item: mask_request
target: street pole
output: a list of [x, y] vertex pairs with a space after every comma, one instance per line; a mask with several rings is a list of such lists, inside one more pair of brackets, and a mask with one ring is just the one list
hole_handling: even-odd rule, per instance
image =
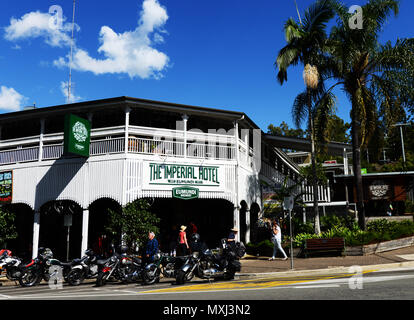
[[67, 226], [67, 251], [66, 260], [68, 263], [69, 259], [69, 255], [70, 241], [70, 226]]
[[405, 151], [404, 143], [403, 132], [402, 126], [407, 126], [412, 125], [409, 123], [398, 123], [394, 125], [391, 126], [396, 127], [400, 127], [401, 142], [402, 146], [402, 149], [403, 163], [405, 169], [406, 160]]
[[294, 269], [293, 260], [293, 240], [292, 235], [293, 237], [292, 228], [292, 222], [291, 215], [292, 209], [289, 209], [289, 215], [290, 231], [290, 249], [291, 263], [291, 267], [292, 271]]
[[404, 142], [403, 133], [402, 126], [401, 124], [400, 129], [401, 138], [402, 148], [403, 159], [404, 167], [405, 167], [406, 160], [405, 153]]
[[291, 268], [293, 271], [293, 241], [292, 222], [292, 210], [294, 207], [294, 196], [284, 197], [283, 206], [284, 210], [288, 210], [289, 211], [289, 215], [290, 235], [290, 252]]

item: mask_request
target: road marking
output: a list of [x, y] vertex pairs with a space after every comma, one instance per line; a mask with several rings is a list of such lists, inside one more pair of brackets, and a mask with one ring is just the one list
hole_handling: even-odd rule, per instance
[[[226, 290], [230, 291], [235, 290], [242, 290], [261, 289], [292, 285], [302, 283], [330, 280], [340, 278], [346, 278], [351, 277], [355, 274], [337, 274], [335, 275], [323, 275], [315, 277], [290, 278], [280, 278], [276, 279], [272, 278], [247, 280], [245, 281], [228, 282], [199, 284], [182, 286], [175, 288], [158, 289], [141, 292], [144, 294], [165, 293], [176, 293], [183, 292], [187, 293], [194, 292], [206, 292], [220, 290]], [[366, 271], [364, 273], [374, 272], [372, 271]]]
[[117, 294], [112, 293], [98, 294], [100, 295], [94, 294], [81, 294], [81, 295], [74, 293], [75, 294], [67, 295], [58, 295], [60, 296], [52, 295], [46, 295], [26, 296], [18, 296], [10, 297], [10, 299], [18, 299], [16, 300], [23, 299], [60, 299], [65, 298], [63, 299], [72, 298], [79, 298], [77, 299], [85, 298], [89, 298], [93, 297], [95, 298], [106, 297], [125, 296], [134, 295], [137, 293], [133, 293], [127, 294], [129, 293]]
[[414, 254], [410, 254], [406, 255], [397, 255], [397, 257], [410, 261], [414, 261]]
[[10, 299], [10, 296], [5, 295], [1, 294], [0, 293], [0, 298], [3, 297], [6, 299]]
[[322, 285], [311, 285], [299, 286], [295, 286], [292, 288], [299, 289], [309, 289], [326, 288], [336, 288], [340, 287], [340, 285], [334, 284], [328, 285], [330, 284], [325, 285], [321, 284]]

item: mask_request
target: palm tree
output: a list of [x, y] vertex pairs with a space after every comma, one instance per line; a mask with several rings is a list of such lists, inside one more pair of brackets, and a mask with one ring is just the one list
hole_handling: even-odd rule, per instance
[[414, 44], [412, 39], [406, 40], [398, 40], [393, 47], [390, 42], [383, 46], [378, 43], [379, 34], [382, 29], [387, 18], [392, 14], [397, 15], [399, 10], [399, 0], [370, 0], [362, 7], [363, 17], [363, 29], [352, 29], [349, 24], [352, 14], [348, 13], [348, 8], [338, 1], [331, 2], [338, 17], [337, 25], [332, 28], [328, 43], [326, 47], [329, 57], [325, 64], [330, 66], [325, 76], [338, 81], [332, 86], [341, 85], [351, 103], [351, 127], [353, 159], [354, 183], [356, 187], [358, 214], [360, 227], [365, 230], [365, 215], [361, 168], [361, 147], [366, 146], [376, 127], [379, 105], [392, 107], [398, 97], [413, 97], [412, 78], [414, 74], [414, 57], [413, 52]]
[[[284, 31], [287, 45], [280, 50], [275, 64], [278, 69], [277, 79], [281, 85], [287, 80], [287, 68], [300, 64], [304, 65], [304, 79], [306, 87], [306, 92], [298, 98], [303, 102], [301, 106], [307, 105], [308, 128], [311, 141], [311, 147], [312, 169], [314, 178], [312, 182], [313, 186], [313, 202], [315, 218], [315, 232], [319, 234], [320, 230], [318, 203], [318, 189], [316, 177], [316, 159], [315, 148], [314, 111], [312, 107], [312, 96], [317, 92], [324, 88], [321, 76], [320, 61], [324, 60], [321, 56], [327, 50], [325, 49], [327, 36], [325, 31], [327, 22], [334, 17], [334, 12], [330, 0], [318, 0], [306, 10], [303, 21], [299, 15], [299, 24], [292, 18], [288, 19], [284, 26]], [[304, 113], [302, 112], [296, 116], [301, 119]]]

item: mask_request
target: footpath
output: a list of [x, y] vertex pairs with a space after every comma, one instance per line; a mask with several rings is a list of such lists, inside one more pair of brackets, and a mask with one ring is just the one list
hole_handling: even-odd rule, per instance
[[379, 253], [362, 256], [342, 256], [332, 257], [312, 256], [308, 258], [293, 258], [293, 271], [291, 268], [291, 263], [290, 256], [288, 260], [277, 259], [273, 261], [268, 261], [268, 257], [263, 257], [245, 256], [241, 261], [242, 265], [242, 269], [238, 276], [278, 276], [306, 274], [349, 273], [350, 267], [355, 266], [360, 266], [363, 271], [370, 270], [380, 270], [400, 268], [414, 268], [414, 246]]

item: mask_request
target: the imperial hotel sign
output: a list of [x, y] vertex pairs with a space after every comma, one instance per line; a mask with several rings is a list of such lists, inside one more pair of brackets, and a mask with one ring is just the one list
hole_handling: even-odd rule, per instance
[[213, 186], [217, 187], [220, 186], [219, 177], [219, 167], [215, 166], [202, 166], [186, 165], [164, 164], [149, 163], [150, 179], [150, 184], [181, 185], [181, 184], [203, 186]]

